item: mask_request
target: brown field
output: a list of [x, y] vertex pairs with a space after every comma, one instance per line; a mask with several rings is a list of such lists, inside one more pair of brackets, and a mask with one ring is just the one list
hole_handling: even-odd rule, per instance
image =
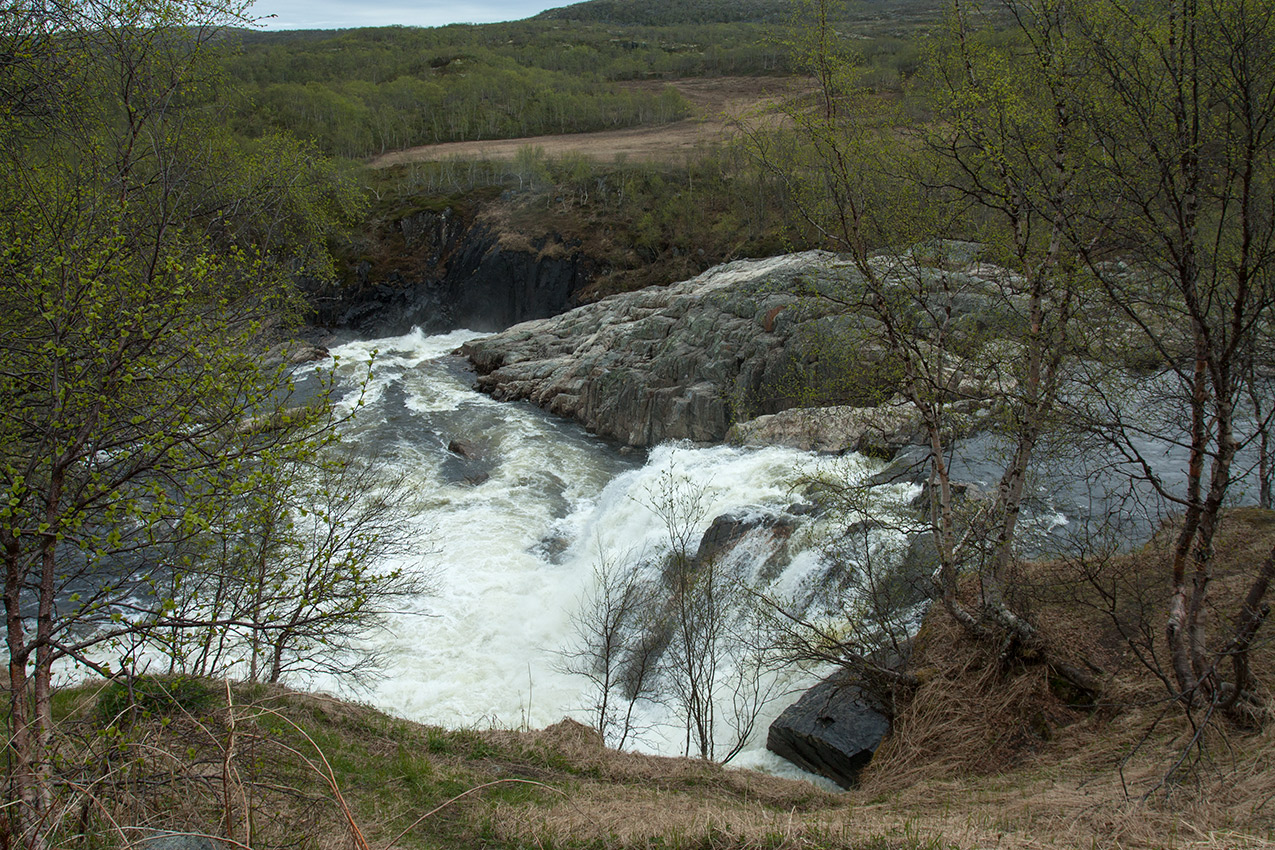
[[809, 90], [811, 83], [806, 79], [766, 77], [730, 77], [726, 78], [699, 78], [671, 81], [643, 81], [620, 84], [628, 88], [656, 90], [671, 84], [694, 105], [696, 113], [692, 118], [664, 125], [576, 134], [554, 135], [497, 140], [447, 143], [414, 147], [377, 156], [368, 163], [376, 169], [413, 162], [437, 161], [452, 158], [509, 161], [525, 146], [539, 147], [550, 157], [571, 153], [584, 154], [599, 160], [609, 161], [621, 156], [633, 161], [678, 162], [729, 137], [745, 120], [756, 120], [756, 116], [783, 99]]

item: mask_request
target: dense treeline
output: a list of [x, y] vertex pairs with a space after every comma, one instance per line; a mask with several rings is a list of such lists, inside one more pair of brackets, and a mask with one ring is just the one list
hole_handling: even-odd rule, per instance
[[499, 55], [525, 67], [585, 74], [603, 81], [654, 77], [784, 73], [791, 71], [785, 48], [772, 38], [773, 28], [750, 22], [712, 23], [695, 26], [614, 26], [566, 24], [547, 20], [475, 25], [460, 24], [434, 28], [381, 27], [323, 33], [241, 33], [244, 53], [231, 64], [231, 71], [243, 81], [258, 84], [289, 81], [365, 80], [380, 83], [405, 75], [427, 76], [459, 57], [487, 60]]
[[692, 4], [677, 0], [587, 0], [587, 1], [544, 11], [535, 17], [541, 19], [660, 26], [673, 24], [740, 21], [786, 23], [791, 17], [791, 3], [786, 0], [705, 0]]
[[77, 0], [67, 4], [19, 4], [0, 13], [0, 372], [0, 562], [7, 627], [0, 734], [5, 741], [3, 846], [44, 850], [76, 841], [60, 830], [75, 805], [66, 794], [54, 684], [67, 673], [108, 676], [165, 659], [171, 672], [278, 679], [290, 669], [326, 669], [354, 643], [381, 595], [399, 575], [374, 565], [395, 522], [376, 519], [395, 500], [362, 498], [381, 487], [374, 469], [339, 450], [341, 416], [329, 402], [325, 376], [301, 398], [282, 359], [293, 314], [304, 307], [295, 284], [298, 273], [331, 276], [330, 238], [363, 213], [363, 191], [310, 145], [277, 133], [246, 140], [227, 129], [215, 32], [244, 18], [236, 5]]
[[617, 85], [615, 81], [667, 77], [787, 73], [780, 46], [766, 44], [756, 24], [720, 25], [680, 30], [626, 31], [618, 36], [603, 27], [572, 28], [569, 33], [546, 21], [519, 24], [445, 27], [436, 29], [369, 29], [287, 39], [246, 37], [244, 51], [228, 60], [228, 71], [241, 82], [249, 102], [241, 111], [237, 127], [251, 136], [282, 129], [316, 141], [328, 153], [358, 158], [402, 147], [431, 143], [592, 131], [664, 123], [687, 117], [691, 107], [673, 90], [637, 90]]
[[260, 87], [252, 111], [241, 118], [238, 128], [252, 136], [280, 129], [312, 140], [328, 153], [355, 158], [420, 144], [593, 131], [673, 121], [687, 116], [690, 106], [672, 87], [658, 92], [619, 89], [562, 73], [518, 66], [505, 58], [477, 64], [478, 71], [424, 78], [405, 75], [381, 84], [363, 80], [340, 82], [282, 82]]

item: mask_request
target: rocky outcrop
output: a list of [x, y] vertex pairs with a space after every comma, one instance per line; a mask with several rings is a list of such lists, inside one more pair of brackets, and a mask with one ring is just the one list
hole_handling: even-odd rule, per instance
[[1012, 336], [1022, 329], [1021, 305], [1004, 295], [1005, 269], [974, 262], [967, 243], [943, 243], [870, 260], [887, 296], [869, 287], [857, 267], [840, 256], [818, 251], [724, 264], [684, 282], [617, 295], [555, 317], [524, 323], [497, 335], [467, 343], [462, 349], [479, 372], [478, 386], [499, 399], [531, 401], [558, 414], [577, 419], [593, 431], [637, 447], [675, 439], [720, 442], [732, 424], [801, 407], [841, 407], [818, 414], [792, 414], [738, 429], [738, 440], [751, 445], [766, 440], [839, 452], [851, 448], [887, 457], [923, 436], [918, 421], [898, 402], [876, 407], [897, 394], [903, 369], [882, 347], [886, 334], [873, 305], [897, 291], [899, 304], [892, 308], [893, 333], [915, 334], [921, 350], [940, 322], [944, 338], [958, 348], [987, 350], [992, 358], [982, 364], [948, 353], [942, 378], [958, 401], [945, 416], [956, 437], [980, 429], [987, 402], [1005, 391], [1008, 379], [995, 367], [994, 332]]
[[828, 453], [839, 453], [851, 450], [880, 457], [893, 457], [900, 448], [923, 440], [925, 436], [920, 416], [912, 406], [903, 402], [896, 402], [886, 406], [858, 407], [841, 406], [792, 409], [758, 417], [732, 426], [726, 436], [728, 442], [748, 447], [775, 445]]
[[845, 788], [852, 787], [890, 729], [889, 718], [876, 708], [862, 690], [849, 681], [846, 673], [838, 672], [809, 690], [770, 725], [766, 748], [808, 771], [828, 778]]
[[275, 345], [266, 352], [261, 361], [263, 365], [268, 367], [287, 366], [295, 366], [324, 359], [329, 356], [329, 351], [323, 346], [299, 339], [297, 340], [285, 340]]
[[417, 211], [390, 221], [359, 250], [350, 247], [347, 274], [339, 284], [309, 283], [308, 298], [313, 308], [312, 323], [328, 329], [342, 329], [370, 335], [400, 334], [418, 326], [429, 333], [462, 328], [483, 331], [500, 330], [522, 321], [559, 314], [575, 305], [575, 296], [591, 279], [591, 261], [561, 238], [514, 239], [483, 222], [472, 220], [450, 208], [439, 211]]
[[853, 270], [836, 256], [820, 251], [763, 259], [740, 261], [716, 267], [689, 281], [615, 296], [556, 317], [520, 324], [498, 335], [466, 343], [462, 349], [478, 370], [478, 387], [503, 400], [527, 399], [555, 413], [577, 419], [594, 431], [637, 447], [672, 439], [719, 442], [735, 419], [785, 410], [824, 392], [852, 402], [881, 397], [880, 352], [871, 342], [867, 321], [818, 294], [838, 288]]
[[791, 536], [796, 526], [795, 518], [778, 513], [753, 510], [741, 510], [716, 516], [701, 537], [695, 557], [700, 562], [722, 558], [732, 550], [750, 533], [763, 532], [777, 544], [781, 544]]
[[444, 459], [439, 471], [443, 478], [450, 483], [475, 485], [483, 483], [489, 479], [492, 472], [498, 465], [498, 459], [488, 444], [461, 438], [453, 438], [447, 444], [448, 454]]

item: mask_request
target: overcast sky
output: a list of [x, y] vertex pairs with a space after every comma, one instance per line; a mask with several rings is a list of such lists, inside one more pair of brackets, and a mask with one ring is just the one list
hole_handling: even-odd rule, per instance
[[265, 29], [328, 29], [391, 25], [422, 26], [439, 26], [451, 23], [483, 23], [522, 19], [533, 15], [545, 9], [568, 5], [575, 0], [410, 0], [256, 0], [251, 13], [260, 18]]

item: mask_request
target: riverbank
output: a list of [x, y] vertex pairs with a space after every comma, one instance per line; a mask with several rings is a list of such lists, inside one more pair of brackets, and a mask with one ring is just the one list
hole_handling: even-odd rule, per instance
[[[536, 848], [747, 850], [941, 850], [1075, 848], [1230, 850], [1275, 847], [1270, 828], [1274, 785], [1275, 732], [1231, 719], [1215, 722], [1202, 737], [1136, 654], [1138, 621], [1136, 595], [1122, 596], [1117, 618], [1094, 603], [1101, 594], [1059, 594], [1060, 564], [1037, 564], [1032, 573], [1040, 587], [1052, 586], [1047, 627], [1090, 649], [1106, 668], [1108, 686], [1097, 705], [1072, 705], [1038, 665], [999, 666], [995, 648], [971, 644], [931, 621], [913, 663], [925, 679], [857, 791], [829, 793], [806, 783], [696, 761], [606, 750], [595, 732], [570, 720], [540, 730], [450, 729], [412, 723], [349, 702], [270, 687], [199, 682], [169, 689], [179, 698], [145, 697], [141, 712], [101, 711], [112, 692], [86, 688], [58, 694], [61, 764], [93, 795], [86, 819], [108, 813], [129, 841], [143, 828], [212, 833], [255, 847], [289, 846], [407, 848]], [[1275, 514], [1249, 509], [1230, 514], [1219, 550], [1217, 581], [1223, 596], [1275, 532]], [[1128, 594], [1159, 591], [1159, 551], [1153, 546], [1111, 565]], [[1256, 657], [1254, 673], [1265, 680], [1275, 672], [1269, 639]]]

